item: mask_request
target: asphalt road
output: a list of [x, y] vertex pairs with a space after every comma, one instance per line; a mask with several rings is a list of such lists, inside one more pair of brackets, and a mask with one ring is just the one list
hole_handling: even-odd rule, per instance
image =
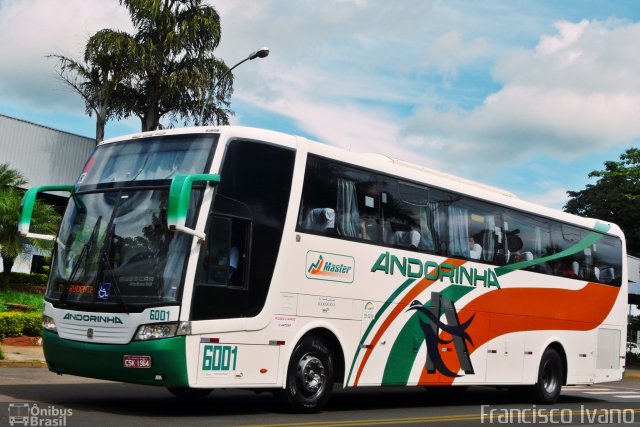
[[42, 425], [91, 426], [218, 426], [339, 427], [409, 425], [470, 426], [490, 424], [534, 424], [587, 425], [640, 425], [640, 379], [632, 378], [616, 383], [586, 387], [565, 387], [558, 403], [552, 406], [521, 404], [521, 396], [507, 391], [481, 387], [471, 387], [464, 394], [443, 396], [439, 393], [418, 388], [361, 389], [336, 390], [325, 411], [319, 414], [307, 415], [292, 414], [268, 392], [257, 394], [250, 391], [218, 390], [202, 401], [180, 401], [161, 388], [99, 381], [67, 376], [57, 376], [44, 369], [1, 368], [0, 373], [0, 426], [10, 425], [10, 416], [17, 416], [14, 422], [29, 411], [29, 416], [37, 415], [33, 421]]

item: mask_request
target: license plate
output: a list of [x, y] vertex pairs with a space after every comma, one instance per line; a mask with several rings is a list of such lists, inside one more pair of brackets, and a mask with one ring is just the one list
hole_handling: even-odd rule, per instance
[[151, 356], [139, 356], [125, 355], [123, 359], [124, 367], [127, 368], [151, 368]]

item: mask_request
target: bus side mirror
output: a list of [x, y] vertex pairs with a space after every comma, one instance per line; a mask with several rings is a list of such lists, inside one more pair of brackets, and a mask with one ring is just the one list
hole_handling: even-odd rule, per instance
[[178, 174], [172, 180], [169, 193], [169, 197], [167, 219], [168, 228], [173, 231], [180, 231], [197, 237], [201, 240], [206, 239], [206, 234], [187, 227], [186, 226], [186, 218], [190, 202], [191, 192], [193, 182], [200, 181], [206, 181], [216, 183], [220, 181], [220, 176], [217, 174]]
[[24, 195], [21, 203], [19, 215], [18, 232], [21, 236], [46, 240], [55, 240], [55, 236], [32, 233], [29, 232], [30, 225], [37, 194], [41, 192], [50, 191], [64, 191], [73, 194], [76, 185], [47, 185], [32, 188], [27, 191]]

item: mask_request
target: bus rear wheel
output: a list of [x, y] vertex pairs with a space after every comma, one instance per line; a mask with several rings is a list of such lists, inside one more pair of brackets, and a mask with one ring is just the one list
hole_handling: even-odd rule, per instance
[[530, 390], [530, 394], [534, 401], [545, 404], [552, 404], [556, 402], [560, 394], [563, 383], [563, 364], [562, 359], [557, 351], [552, 348], [547, 348], [543, 354], [541, 360], [536, 384]]
[[330, 396], [334, 380], [334, 360], [329, 348], [324, 341], [316, 337], [305, 337], [296, 345], [289, 362], [284, 395], [291, 408], [298, 413], [313, 413], [321, 411]]

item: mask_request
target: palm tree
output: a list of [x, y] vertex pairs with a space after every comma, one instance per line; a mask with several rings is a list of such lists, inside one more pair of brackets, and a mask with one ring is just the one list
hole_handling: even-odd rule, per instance
[[[17, 231], [18, 223], [18, 215], [23, 193], [18, 187], [27, 183], [26, 179], [19, 171], [10, 168], [9, 164], [0, 164], [0, 254], [2, 258], [4, 274], [6, 278], [13, 267], [16, 258], [22, 253], [27, 252], [30, 248], [35, 248], [47, 250], [51, 248], [51, 242], [34, 239], [26, 239], [19, 236]], [[56, 234], [61, 219], [59, 215], [51, 205], [37, 201], [34, 207], [32, 218], [33, 229], [34, 233], [51, 234]]]
[[96, 115], [96, 141], [101, 142], [104, 138], [104, 131], [107, 120], [111, 118], [123, 116], [122, 105], [118, 100], [119, 93], [116, 89], [130, 76], [133, 67], [132, 63], [136, 46], [132, 37], [124, 32], [105, 29], [96, 33], [88, 40], [85, 50], [83, 62], [58, 54], [47, 55], [51, 58], [58, 59], [58, 68], [57, 72], [61, 80], [78, 93], [84, 99], [86, 112], [89, 116]]
[[171, 125], [180, 119], [185, 123], [196, 122], [212, 81], [217, 81], [221, 76], [225, 78], [206, 103], [202, 123], [229, 124], [229, 116], [233, 114], [229, 107], [229, 99], [233, 91], [233, 78], [224, 62], [212, 54], [220, 42], [221, 32], [219, 15], [213, 6], [203, 4], [203, 0], [119, 0], [127, 8], [136, 31], [133, 35], [118, 31], [103, 29], [90, 38], [85, 49], [84, 63], [62, 55], [48, 55], [58, 61], [58, 73], [61, 79], [83, 97], [88, 115], [96, 114], [96, 140], [102, 141], [107, 120], [137, 116], [141, 121], [141, 131], [155, 130], [159, 127], [161, 118], [166, 117]]
[[8, 163], [3, 163], [5, 164], [0, 164], [0, 190], [8, 186], [17, 187], [24, 185], [28, 182], [27, 181], [22, 174], [18, 171], [10, 168]]
[[[218, 46], [221, 36], [220, 18], [214, 7], [206, 4], [201, 0], [119, 0], [128, 10], [136, 32], [133, 36], [136, 42], [135, 58], [133, 62], [137, 67], [129, 84], [124, 87], [122, 100], [126, 102], [125, 110], [140, 118], [142, 131], [156, 130], [163, 116], [168, 115], [171, 123], [180, 118], [186, 122], [190, 119], [197, 120], [206, 92], [215, 78], [224, 75], [228, 70], [223, 61], [214, 57], [213, 52]], [[232, 79], [230, 75], [216, 91], [205, 108], [204, 123], [229, 124], [228, 118], [231, 113], [228, 99], [232, 93]]]

